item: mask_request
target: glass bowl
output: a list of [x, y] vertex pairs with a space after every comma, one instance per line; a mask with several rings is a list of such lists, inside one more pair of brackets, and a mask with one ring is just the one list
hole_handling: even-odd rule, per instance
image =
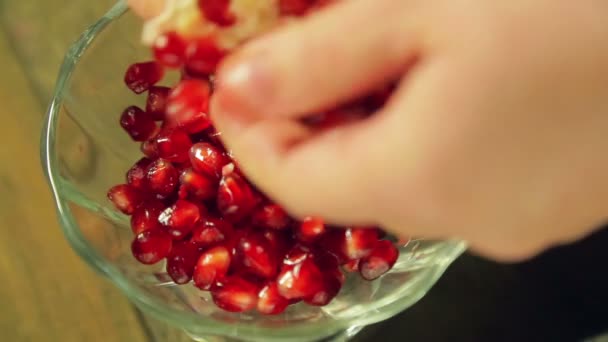
[[222, 311], [211, 302], [209, 296], [190, 285], [176, 287], [164, 271], [164, 265], [144, 266], [135, 261], [130, 252], [131, 231], [127, 217], [116, 211], [106, 198], [106, 192], [113, 185], [123, 182], [124, 173], [140, 156], [139, 145], [131, 142], [118, 125], [119, 114], [127, 105], [141, 105], [145, 99], [134, 95], [124, 87], [122, 80], [124, 70], [132, 62], [150, 59], [148, 50], [140, 44], [140, 23], [121, 1], [81, 36], [67, 52], [47, 115], [42, 139], [41, 154], [42, 162], [55, 199], [58, 215], [66, 237], [76, 252], [88, 263], [122, 290], [143, 312], [184, 330], [197, 340], [290, 341], [346, 340], [364, 326], [384, 320], [411, 306], [423, 296], [447, 268], [466, 249], [462, 241], [411, 241], [401, 248], [401, 255], [393, 270], [376, 281], [368, 282], [355, 275], [349, 276], [338, 297], [327, 306], [320, 308], [298, 303], [279, 316], [265, 316], [249, 313], [235, 314]]

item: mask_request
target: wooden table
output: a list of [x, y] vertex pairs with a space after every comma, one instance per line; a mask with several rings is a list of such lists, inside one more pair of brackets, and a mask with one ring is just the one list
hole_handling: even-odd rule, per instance
[[61, 59], [66, 48], [82, 31], [108, 8], [112, 2], [108, 0], [82, 1], [55, 0], [35, 1], [0, 1], [0, 99], [3, 122], [0, 152], [0, 210], [0, 323], [0, 340], [9, 342], [34, 341], [68, 342], [99, 341], [121, 342], [168, 341], [189, 341], [181, 332], [156, 322], [150, 323], [116, 288], [89, 269], [69, 247], [58, 225], [50, 194], [39, 164], [39, 136], [43, 118]]
[[[39, 135], [43, 117], [63, 53], [71, 41], [111, 5], [112, 0], [60, 0], [26, 1], [0, 0], [0, 97], [2, 125], [0, 145], [0, 250], [0, 341], [98, 342], [190, 341], [180, 331], [151, 320], [131, 305], [119, 291], [88, 268], [70, 249], [58, 226], [49, 191], [43, 177], [38, 158]], [[524, 265], [498, 265], [467, 255], [458, 260], [441, 280], [421, 302], [398, 317], [365, 330], [357, 341], [571, 341], [600, 332], [608, 326], [608, 274], [602, 266], [608, 259], [608, 230], [576, 245], [555, 251]]]

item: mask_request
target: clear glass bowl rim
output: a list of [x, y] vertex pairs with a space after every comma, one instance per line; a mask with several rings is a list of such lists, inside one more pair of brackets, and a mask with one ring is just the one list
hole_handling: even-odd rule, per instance
[[[104, 260], [90, 245], [81, 233], [77, 222], [72, 214], [67, 200], [62, 194], [55, 140], [63, 101], [70, 84], [71, 78], [81, 57], [97, 36], [109, 25], [129, 10], [125, 0], [120, 0], [100, 19], [81, 34], [80, 38], [70, 46], [64, 58], [54, 90], [52, 100], [46, 113], [41, 140], [41, 162], [55, 202], [60, 224], [67, 239], [76, 253], [94, 269], [111, 280], [133, 302], [145, 312], [159, 319], [191, 332], [235, 337], [242, 336], [262, 336], [266, 339], [281, 338], [281, 342], [290, 340], [285, 335], [286, 330], [295, 336], [315, 335], [314, 330], [319, 336], [326, 335], [328, 331], [337, 332], [352, 327], [369, 325], [391, 317], [419, 300], [427, 291], [422, 291], [406, 300], [398, 300], [380, 305], [382, 310], [371, 309], [357, 319], [335, 319], [294, 326], [288, 326], [284, 328], [251, 326], [246, 323], [223, 323], [185, 312], [169, 307], [161, 301], [145, 294], [115, 268]], [[445, 258], [450, 262], [464, 251], [465, 244], [455, 240], [450, 247], [450, 257]], [[431, 272], [426, 280], [433, 284], [442, 275], [443, 271]]]

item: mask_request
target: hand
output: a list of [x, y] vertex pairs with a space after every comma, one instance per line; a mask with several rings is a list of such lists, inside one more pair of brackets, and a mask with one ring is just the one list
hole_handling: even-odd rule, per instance
[[[543, 0], [513, 2], [389, 0], [347, 0], [309, 18], [254, 41], [229, 58], [220, 69], [213, 109], [214, 120], [247, 175], [264, 191], [295, 215], [320, 215], [333, 222], [377, 224], [400, 234], [445, 238], [452, 237], [466, 239], [475, 251], [500, 260], [517, 260], [534, 255], [550, 245], [576, 240], [605, 221], [608, 211], [608, 62], [608, 6], [604, 1], [590, 0], [583, 3]], [[385, 80], [404, 75], [402, 83], [386, 107], [366, 121], [337, 128], [325, 133], [312, 132], [297, 123], [301, 116], [365, 93]]]

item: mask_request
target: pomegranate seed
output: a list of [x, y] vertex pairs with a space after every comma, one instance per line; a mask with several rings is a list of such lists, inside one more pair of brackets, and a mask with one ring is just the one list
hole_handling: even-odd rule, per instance
[[205, 290], [209, 290], [215, 282], [223, 279], [226, 275], [230, 266], [231, 260], [231, 254], [227, 248], [223, 246], [217, 246], [203, 253], [199, 258], [195, 267], [193, 278], [195, 285], [200, 289]]
[[386, 240], [382, 240], [377, 242], [375, 246], [369, 255], [361, 259], [359, 267], [360, 273], [363, 278], [367, 280], [373, 280], [388, 272], [393, 267], [397, 260], [399, 252], [392, 242]]
[[167, 99], [171, 88], [159, 86], [152, 86], [148, 91], [148, 95], [146, 103], [146, 112], [155, 120], [162, 120], [165, 118], [165, 114]]
[[195, 79], [181, 81], [170, 93], [167, 102], [167, 106], [166, 110], [167, 120], [172, 124], [183, 129], [189, 133], [197, 133], [211, 126], [211, 122], [209, 116], [209, 105], [210, 87], [208, 82]]
[[143, 142], [142, 143], [140, 149], [143, 154], [148, 158], [150, 159], [154, 159], [158, 158], [158, 152], [156, 142], [155, 140], [148, 140]]
[[312, 217], [306, 217], [298, 227], [296, 234], [299, 240], [303, 242], [310, 242], [314, 241], [320, 237], [325, 233], [326, 229], [323, 219]]
[[123, 112], [120, 119], [120, 125], [129, 135], [134, 141], [144, 141], [152, 138], [158, 133], [158, 128], [155, 122], [140, 108], [135, 106], [131, 106], [126, 109]]
[[346, 247], [345, 251], [346, 255], [349, 259], [360, 259], [370, 254], [378, 240], [378, 230], [371, 228], [347, 228], [345, 235], [345, 239]]
[[145, 190], [147, 186], [146, 177], [146, 171], [148, 167], [153, 161], [147, 158], [142, 158], [135, 164], [131, 168], [127, 173], [126, 177], [127, 183], [137, 189], [141, 190]]
[[256, 198], [250, 185], [236, 172], [229, 172], [223, 176], [220, 182], [218, 192], [217, 203], [218, 209], [224, 218], [234, 222], [239, 221], [251, 214], [256, 204]]
[[288, 214], [279, 206], [275, 204], [269, 204], [261, 207], [256, 210], [252, 217], [252, 221], [254, 225], [264, 228], [274, 229], [279, 230], [287, 228], [290, 222]]
[[142, 203], [144, 199], [142, 194], [138, 190], [132, 186], [127, 184], [121, 184], [113, 187], [108, 191], [107, 196], [110, 201], [114, 204], [116, 208], [125, 214], [129, 215], [133, 214], [137, 207]]
[[217, 182], [210, 179], [206, 176], [200, 174], [191, 169], [186, 169], [181, 173], [180, 180], [181, 186], [180, 191], [183, 191], [187, 194], [191, 195], [195, 199], [202, 200], [206, 200], [214, 198], [217, 194]]
[[260, 313], [265, 314], [274, 315], [282, 313], [287, 307], [290, 303], [289, 300], [281, 296], [276, 283], [270, 283], [263, 288], [259, 293], [258, 298], [257, 309]]
[[132, 252], [135, 258], [140, 262], [144, 264], [154, 264], [167, 257], [171, 250], [172, 246], [172, 240], [170, 236], [161, 230], [157, 229], [150, 229], [142, 232], [136, 236], [131, 246]]
[[233, 234], [233, 228], [231, 224], [223, 220], [215, 218], [206, 218], [194, 228], [191, 241], [201, 248], [210, 247], [228, 240], [228, 238]]
[[161, 80], [164, 74], [164, 70], [160, 65], [153, 61], [149, 62], [137, 63], [131, 65], [127, 70], [124, 79], [125, 84], [134, 92], [137, 94], [143, 93], [156, 83]]
[[236, 22], [236, 18], [230, 11], [230, 0], [199, 0], [198, 3], [200, 9], [203, 13], [206, 19], [222, 27], [231, 26]]
[[345, 229], [334, 228], [327, 231], [323, 236], [318, 243], [323, 249], [335, 255], [342, 264], [347, 262], [350, 260], [346, 254], [345, 250], [346, 250], [345, 246], [346, 244], [345, 239], [346, 233]]
[[275, 252], [278, 259], [282, 259], [293, 246], [293, 241], [289, 238], [288, 231], [266, 230], [263, 232], [264, 238], [269, 242], [270, 246]]
[[268, 279], [274, 278], [278, 271], [278, 264], [279, 260], [276, 255], [275, 251], [271, 247], [269, 243], [262, 234], [253, 232], [242, 238], [237, 245], [237, 252], [244, 267], [253, 274]]
[[156, 142], [158, 153], [160, 157], [172, 162], [185, 162], [188, 158], [188, 152], [192, 144], [189, 136], [182, 130], [175, 129], [162, 132], [156, 137]]
[[219, 179], [221, 175], [222, 168], [230, 162], [230, 159], [218, 148], [209, 143], [202, 142], [194, 144], [190, 149], [189, 154], [190, 161], [194, 169], [199, 172]]
[[147, 182], [149, 189], [162, 197], [170, 196], [176, 189], [178, 181], [178, 174], [176, 168], [169, 162], [163, 159], [157, 159], [148, 166], [146, 173]]
[[157, 37], [152, 47], [153, 53], [157, 62], [164, 66], [172, 68], [177, 68], [183, 64], [185, 57], [186, 42], [175, 32], [169, 32]]
[[186, 68], [191, 72], [200, 75], [211, 74], [216, 70], [217, 66], [226, 54], [216, 43], [213, 38], [209, 37], [204, 38], [200, 38], [189, 43], [186, 52]]
[[171, 252], [167, 258], [167, 263], [166, 268], [167, 272], [173, 281], [177, 284], [187, 284], [192, 278], [199, 255], [198, 247], [194, 244], [189, 242], [183, 242], [173, 246]]
[[302, 262], [306, 259], [309, 259], [313, 257], [310, 248], [300, 244], [295, 244], [286, 254], [283, 263], [286, 265], [295, 265]]
[[220, 284], [211, 290], [212, 297], [215, 304], [219, 307], [230, 312], [245, 312], [256, 308], [258, 301], [258, 295], [260, 291], [260, 287], [256, 284], [243, 278], [237, 276], [233, 276]]
[[300, 16], [306, 14], [308, 10], [313, 4], [315, 0], [279, 0], [279, 4], [280, 14], [283, 16]]
[[323, 276], [317, 265], [314, 262], [312, 258], [307, 257], [303, 260], [293, 265], [283, 265], [281, 272], [277, 278], [278, 288], [280, 295], [288, 299], [305, 298], [314, 295], [322, 289], [322, 284], [318, 281], [323, 278]]
[[144, 202], [141, 206], [136, 209], [131, 217], [131, 228], [135, 234], [139, 234], [144, 231], [149, 230], [156, 229], [160, 229], [162, 226], [158, 220], [159, 216], [165, 207], [160, 201], [156, 200], [151, 200], [153, 201]]
[[177, 239], [181, 239], [191, 232], [195, 224], [200, 220], [200, 211], [198, 206], [185, 200], [178, 200], [175, 204], [165, 210], [160, 214], [158, 219], [161, 224], [166, 227], [171, 236]]
[[360, 259], [357, 259], [349, 261], [343, 265], [343, 269], [347, 272], [351, 273], [360, 271], [359, 270], [359, 267]]
[[340, 290], [342, 286], [342, 282], [336, 277], [330, 276], [325, 276], [322, 281], [321, 289], [314, 294], [308, 297], [305, 297], [304, 300], [306, 303], [315, 306], [324, 306], [328, 304], [336, 297]]

